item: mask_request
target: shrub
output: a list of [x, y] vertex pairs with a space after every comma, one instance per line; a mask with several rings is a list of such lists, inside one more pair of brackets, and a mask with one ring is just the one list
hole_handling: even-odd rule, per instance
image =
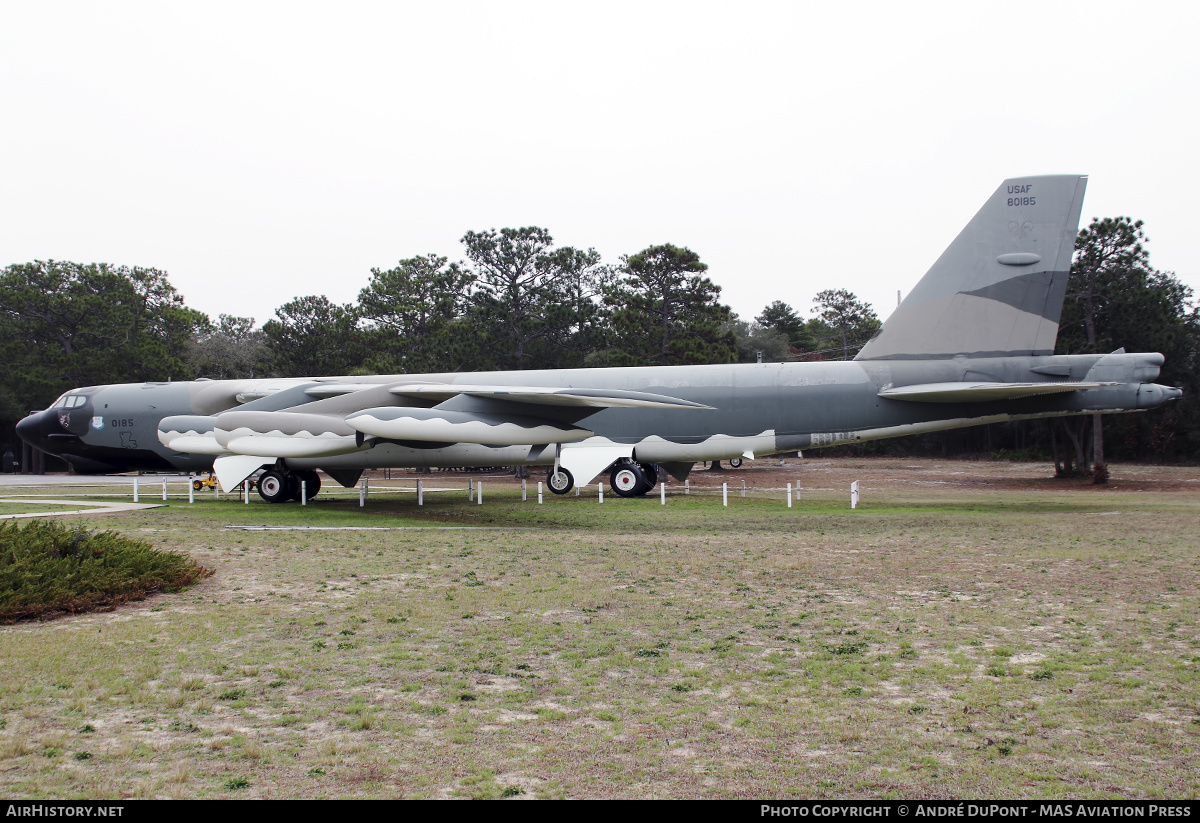
[[156, 550], [149, 543], [124, 537], [113, 531], [92, 532], [81, 526], [70, 528], [51, 521], [31, 520], [22, 525], [12, 521], [0, 526], [0, 623], [101, 609], [110, 609], [129, 601], [142, 599], [151, 593], [179, 591], [212, 573], [184, 555]]

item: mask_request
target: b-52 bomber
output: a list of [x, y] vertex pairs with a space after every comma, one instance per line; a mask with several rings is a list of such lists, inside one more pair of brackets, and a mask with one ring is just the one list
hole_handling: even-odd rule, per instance
[[258, 493], [270, 503], [297, 499], [302, 479], [310, 496], [319, 487], [318, 468], [347, 488], [356, 484], [364, 470], [384, 467], [547, 466], [549, 490], [561, 494], [606, 472], [614, 490], [624, 497], [643, 495], [657, 484], [656, 464], [681, 481], [699, 461], [743, 458], [1012, 420], [1151, 409], [1181, 396], [1181, 389], [1155, 384], [1164, 358], [1157, 353], [1053, 355], [1086, 182], [1082, 175], [1013, 178], [1003, 183], [852, 361], [808, 362], [176, 382], [96, 386], [70, 391], [17, 425], [21, 438], [62, 458], [83, 474], [144, 470], [213, 471], [225, 491], [260, 471]]

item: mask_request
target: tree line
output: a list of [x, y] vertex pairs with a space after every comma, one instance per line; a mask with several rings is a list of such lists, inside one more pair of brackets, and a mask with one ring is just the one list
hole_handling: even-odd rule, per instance
[[[161, 269], [47, 261], [9, 265], [0, 272], [0, 350], [7, 364], [0, 385], [0, 416], [6, 449], [17, 443], [11, 427], [30, 410], [43, 408], [62, 392], [78, 386], [147, 380], [452, 372], [799, 360], [849, 359], [881, 325], [872, 307], [844, 288], [818, 291], [808, 319], [783, 300], [775, 300], [750, 321], [720, 302], [721, 288], [706, 276], [707, 266], [693, 250], [669, 244], [655, 245], [606, 265], [596, 251], [555, 245], [548, 229], [525, 227], [466, 232], [460, 262], [432, 254], [403, 259], [390, 269], [373, 269], [355, 304], [336, 304], [323, 295], [299, 296], [277, 308], [275, 316], [258, 327], [253, 318], [222, 314], [215, 320], [186, 306]], [[1185, 401], [1142, 421], [1117, 422], [1108, 440], [1114, 456], [1195, 455], [1200, 452], [1200, 418], [1195, 401], [1200, 323], [1190, 290], [1171, 274], [1150, 268], [1140, 221], [1099, 219], [1081, 232], [1058, 344], [1059, 353], [1108, 351], [1120, 344], [1132, 351], [1162, 351], [1168, 358], [1162, 381], [1185, 386]], [[1105, 459], [1090, 418], [1044, 427], [986, 427], [987, 449], [970, 436], [930, 435], [912, 442], [886, 441], [855, 448], [879, 452], [1031, 449], [1054, 452], [1063, 472], [1079, 471]]]
[[213, 377], [284, 376], [372, 373], [417, 373], [719, 363], [764, 359], [775, 361], [832, 354], [833, 340], [850, 341], [838, 354], [847, 357], [878, 328], [878, 317], [847, 291], [823, 292], [816, 299], [826, 313], [805, 322], [789, 305], [777, 300], [753, 321], [742, 321], [720, 299], [721, 288], [705, 275], [707, 267], [693, 250], [668, 244], [650, 247], [608, 266], [594, 249], [555, 247], [547, 229], [530, 227], [467, 233], [462, 240], [466, 259], [456, 262], [432, 254], [400, 260], [393, 269], [373, 269], [355, 304], [334, 304], [322, 295], [299, 296], [276, 310], [275, 317], [256, 330], [251, 319], [224, 315], [197, 335], [187, 362], [194, 372]]

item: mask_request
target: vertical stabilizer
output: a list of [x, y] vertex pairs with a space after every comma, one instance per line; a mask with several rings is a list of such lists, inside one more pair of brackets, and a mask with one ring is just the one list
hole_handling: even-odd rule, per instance
[[1078, 175], [1056, 175], [1006, 179], [857, 356], [856, 360], [947, 358], [962, 355], [978, 357], [1053, 354], [1087, 179]]

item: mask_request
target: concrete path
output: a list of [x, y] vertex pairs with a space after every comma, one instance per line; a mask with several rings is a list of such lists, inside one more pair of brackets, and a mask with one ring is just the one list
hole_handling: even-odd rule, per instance
[[0, 498], [0, 503], [23, 505], [31, 504], [61, 506], [83, 506], [88, 508], [64, 510], [59, 509], [37, 512], [14, 514], [0, 514], [0, 520], [83, 514], [102, 514], [160, 507], [164, 504], [149, 504], [126, 502], [98, 502], [86, 501], [16, 498]]
[[[81, 487], [96, 486], [131, 485], [135, 475], [131, 474], [117, 475], [83, 475], [61, 474], [33, 475], [0, 474], [0, 487], [43, 486], [77, 486]], [[138, 477], [142, 484], [148, 486], [155, 482], [161, 486], [162, 475], [147, 475]], [[172, 483], [187, 479], [181, 475], [164, 475]]]

